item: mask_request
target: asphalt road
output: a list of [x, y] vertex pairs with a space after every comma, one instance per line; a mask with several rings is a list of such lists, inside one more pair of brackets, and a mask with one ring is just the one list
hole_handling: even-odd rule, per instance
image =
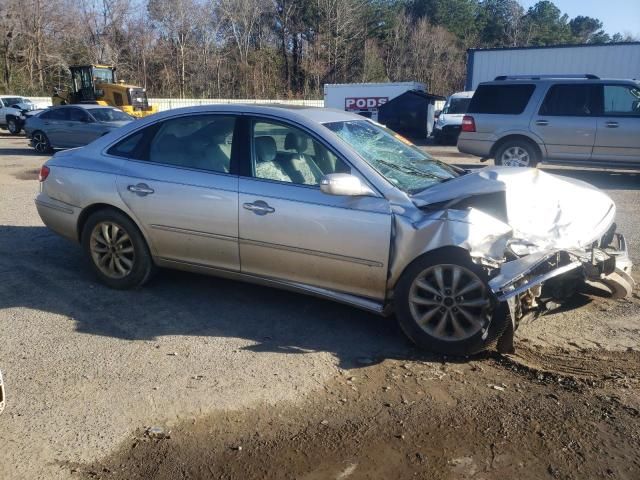
[[[0, 419], [0, 478], [68, 478], [68, 462], [91, 462], [109, 453], [136, 429], [159, 423], [170, 424], [225, 410], [242, 410], [257, 404], [276, 405], [282, 402], [299, 402], [318, 391], [341, 369], [360, 367], [359, 359], [405, 359], [416, 353], [392, 322], [339, 304], [267, 288], [179, 272], [163, 271], [142, 290], [127, 292], [112, 291], [96, 283], [78, 247], [52, 234], [42, 225], [32, 201], [38, 188], [37, 171], [45, 159], [28, 148], [25, 139], [0, 133], [0, 364], [7, 389], [7, 407]], [[574, 306], [521, 329], [519, 341], [541, 346], [557, 346], [576, 351], [592, 348], [615, 350], [636, 349], [640, 343], [640, 302], [636, 299], [618, 302], [582, 294]], [[640, 232], [637, 209], [640, 204], [640, 175], [633, 173], [603, 172], [564, 168], [552, 171], [590, 182], [608, 192], [618, 204], [618, 225], [629, 241], [633, 259], [640, 262]], [[482, 166], [475, 160], [456, 154], [455, 149], [439, 147], [432, 152], [442, 160], [474, 167]]]

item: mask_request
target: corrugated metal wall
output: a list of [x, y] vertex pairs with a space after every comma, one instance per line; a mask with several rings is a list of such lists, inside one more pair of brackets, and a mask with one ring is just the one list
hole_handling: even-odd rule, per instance
[[628, 44], [577, 46], [569, 47], [486, 50], [471, 50], [468, 57], [470, 78], [467, 78], [467, 90], [474, 90], [480, 82], [489, 81], [500, 75], [569, 74], [580, 74], [589, 73], [597, 75], [603, 78], [635, 78], [640, 79], [640, 43], [630, 43]]

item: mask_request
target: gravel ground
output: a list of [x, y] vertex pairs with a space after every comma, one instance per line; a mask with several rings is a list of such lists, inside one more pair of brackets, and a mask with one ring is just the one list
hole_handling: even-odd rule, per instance
[[[159, 424], [204, 441], [207, 435], [189, 430], [194, 423], [208, 425], [221, 415], [234, 424], [234, 412], [253, 422], [271, 422], [276, 437], [286, 431], [282, 417], [270, 418], [296, 408], [323, 409], [333, 401], [324, 395], [347, 372], [365, 369], [371, 379], [369, 398], [400, 361], [433, 368], [440, 361], [419, 357], [392, 322], [338, 304], [271, 289], [190, 274], [165, 271], [139, 292], [114, 292], [96, 283], [77, 246], [58, 238], [42, 226], [33, 203], [37, 186], [37, 170], [46, 157], [33, 154], [23, 138], [0, 133], [0, 352], [0, 363], [7, 390], [7, 407], [0, 419], [0, 478], [76, 478], [80, 474], [108, 476], [120, 464], [133, 471], [136, 463], [127, 464], [131, 439], [149, 425]], [[552, 372], [561, 376], [582, 375], [592, 370], [606, 377], [606, 351], [632, 356], [640, 343], [640, 300], [614, 301], [587, 292], [576, 298], [575, 308], [567, 308], [521, 328], [517, 340], [522, 347], [511, 361], [528, 371]], [[640, 261], [640, 227], [637, 221], [640, 179], [636, 173], [599, 172], [564, 168], [550, 170], [586, 180], [606, 190], [618, 204], [618, 225], [628, 238], [635, 263]], [[465, 383], [452, 385], [457, 403], [476, 395], [489, 379], [472, 375], [467, 363]], [[448, 147], [426, 148], [445, 161], [474, 167], [482, 165]], [[638, 459], [627, 452], [619, 453], [627, 472], [638, 472]], [[624, 394], [622, 403], [632, 410], [638, 398], [637, 382]], [[506, 367], [486, 358], [487, 368], [499, 375]], [[286, 442], [278, 437], [270, 458], [277, 458]], [[625, 438], [626, 432], [621, 424], [606, 439]], [[225, 434], [240, 438], [248, 427], [227, 430]], [[185, 444], [193, 458], [203, 458], [203, 452]], [[292, 425], [300, 423], [301, 414], [292, 413]], [[363, 367], [362, 358], [373, 359], [374, 366]], [[557, 422], [553, 415], [540, 417], [542, 422]], [[265, 476], [247, 466], [249, 476]], [[370, 418], [360, 421], [364, 426], [378, 423]], [[337, 412], [327, 411], [342, 423]], [[445, 388], [442, 399], [453, 393]], [[107, 470], [95, 472], [93, 464]]]

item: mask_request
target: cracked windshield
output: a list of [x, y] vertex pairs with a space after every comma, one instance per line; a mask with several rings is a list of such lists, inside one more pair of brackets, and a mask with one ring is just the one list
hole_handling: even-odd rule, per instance
[[366, 120], [360, 121], [348, 121], [328, 123], [324, 125], [331, 130], [347, 143], [365, 160], [391, 183], [398, 188], [410, 194], [417, 193], [438, 183], [452, 179], [460, 175], [457, 170], [435, 159], [415, 146], [403, 137], [390, 130]]

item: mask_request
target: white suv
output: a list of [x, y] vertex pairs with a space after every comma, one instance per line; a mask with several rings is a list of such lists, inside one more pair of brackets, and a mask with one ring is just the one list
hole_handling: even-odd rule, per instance
[[458, 150], [485, 158], [494, 158], [496, 165], [513, 166], [534, 166], [540, 162], [563, 164], [628, 168], [640, 168], [640, 82], [633, 80], [617, 80], [601, 79], [593, 75], [569, 76], [540, 76], [501, 77], [479, 85], [469, 105], [468, 114], [464, 117], [458, 143]]
[[27, 113], [37, 109], [37, 106], [27, 98], [19, 96], [9, 95], [0, 95], [0, 128], [9, 130], [12, 135], [18, 135], [23, 128]]
[[435, 123], [433, 133], [435, 142], [439, 144], [446, 143], [456, 144], [460, 132], [462, 121], [475, 91], [464, 91], [455, 93], [448, 97], [443, 109], [439, 114]]

